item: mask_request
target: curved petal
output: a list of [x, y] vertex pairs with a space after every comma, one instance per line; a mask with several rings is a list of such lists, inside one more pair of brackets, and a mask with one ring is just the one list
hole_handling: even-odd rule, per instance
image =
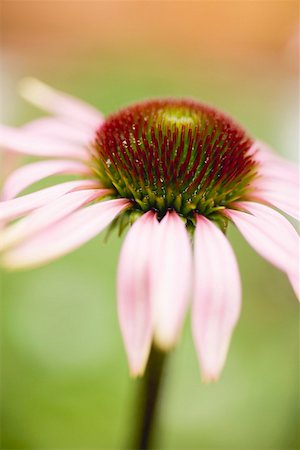
[[300, 214], [300, 201], [299, 196], [300, 178], [300, 174], [298, 165], [282, 158], [271, 153], [271, 150], [267, 150], [259, 143], [256, 145], [260, 146], [257, 151], [258, 157], [260, 161], [258, 172], [258, 178], [256, 178], [252, 184], [253, 192], [252, 200], [261, 200], [268, 203], [299, 220]]
[[91, 170], [84, 164], [76, 161], [62, 160], [51, 160], [47, 161], [42, 161], [28, 164], [17, 169], [8, 177], [3, 187], [2, 194], [2, 200], [8, 200], [15, 197], [26, 188], [38, 181], [50, 176], [59, 174], [64, 175], [70, 174], [79, 175], [91, 175]]
[[117, 285], [118, 295], [118, 312], [120, 325], [131, 373], [134, 376], [142, 375], [146, 365], [150, 351], [153, 333], [153, 307], [151, 299], [151, 282], [153, 267], [153, 262], [151, 257], [152, 247], [152, 238], [153, 224], [156, 219], [154, 214], [151, 210], [136, 221], [128, 232], [123, 245], [119, 261]]
[[283, 181], [299, 183], [299, 169], [298, 165], [294, 162], [288, 160], [277, 154], [266, 144], [260, 141], [256, 141], [251, 148], [249, 153], [254, 153], [256, 159], [259, 163], [259, 167], [258, 171], [264, 178], [279, 179]]
[[291, 161], [290, 161], [283, 157], [279, 154], [272, 148], [266, 143], [260, 140], [255, 140], [249, 152], [254, 154], [255, 153], [259, 161], [275, 161], [284, 163], [287, 166], [293, 167], [296, 165]]
[[103, 121], [103, 115], [93, 107], [82, 101], [64, 93], [54, 89], [46, 84], [34, 78], [24, 78], [20, 84], [20, 91], [23, 97], [30, 102], [38, 107], [57, 115], [66, 117], [74, 120], [80, 124], [85, 124], [93, 128], [97, 128]]
[[169, 350], [176, 342], [181, 330], [182, 325], [188, 305], [189, 295], [191, 284], [192, 263], [191, 246], [187, 232], [183, 222], [176, 212], [168, 212], [160, 222], [155, 221], [153, 233], [154, 240], [153, 245], [153, 264], [155, 268], [153, 282], [153, 302], [155, 310], [154, 338], [158, 346], [164, 350]]
[[85, 146], [93, 139], [94, 131], [88, 128], [77, 126], [63, 119], [55, 117], [44, 117], [32, 121], [22, 126], [22, 130], [37, 134], [37, 135], [46, 136], [67, 141], [69, 141]]
[[98, 234], [123, 210], [129, 206], [129, 202], [123, 199], [116, 199], [114, 200], [104, 201], [82, 209], [72, 214], [54, 225], [49, 227], [24, 243], [5, 253], [3, 257], [3, 262], [5, 266], [12, 269], [31, 268], [50, 262], [76, 249]]
[[88, 189], [81, 191], [76, 191], [68, 193], [37, 209], [24, 218], [0, 231], [0, 252], [35, 234], [41, 230], [46, 228], [54, 223], [59, 221], [81, 207], [109, 193], [110, 191], [106, 189]]
[[195, 266], [194, 297], [192, 315], [192, 321], [193, 335], [204, 380], [209, 381], [216, 380], [220, 373], [225, 361], [232, 332], [240, 313], [241, 292], [239, 272], [235, 257], [229, 242], [219, 228], [210, 221], [202, 216], [197, 216], [196, 221], [195, 238]]
[[256, 200], [267, 203], [281, 210], [285, 213], [289, 215], [299, 221], [300, 219], [300, 205], [299, 192], [296, 187], [292, 187], [288, 190], [287, 186], [283, 186], [282, 191], [280, 188], [280, 183], [274, 183], [271, 189], [259, 189], [255, 194], [254, 201]]
[[[2, 185], [2, 181], [6, 179], [8, 175], [14, 171], [19, 165], [20, 155], [16, 154], [17, 153], [1, 151], [1, 147], [0, 149], [0, 177], [1, 187]], [[1, 188], [0, 190], [0, 196], [1, 194]]]
[[3, 222], [9, 221], [24, 215], [29, 212], [48, 203], [49, 202], [69, 192], [76, 190], [95, 189], [100, 187], [95, 181], [87, 180], [76, 180], [63, 183], [47, 188], [39, 190], [39, 191], [9, 200], [0, 202], [0, 222], [5, 221]]
[[244, 212], [235, 210], [224, 210], [224, 214], [231, 219], [252, 247], [264, 258], [278, 268], [286, 273], [294, 280], [299, 276], [299, 236], [291, 224], [280, 214], [274, 210], [262, 204], [251, 202], [238, 202], [235, 206], [248, 212]]
[[88, 152], [84, 147], [71, 143], [65, 141], [42, 136], [38, 136], [35, 134], [30, 132], [0, 124], [0, 146], [4, 147], [9, 150], [15, 152], [29, 155], [49, 157], [67, 157], [85, 160], [88, 159]]
[[[261, 163], [257, 173], [261, 176], [261, 180], [262, 184], [265, 180], [267, 182], [277, 180], [284, 183], [288, 185], [295, 184], [299, 186], [299, 167], [295, 164], [282, 158], [275, 158]], [[258, 183], [259, 185], [260, 181], [259, 179]]]

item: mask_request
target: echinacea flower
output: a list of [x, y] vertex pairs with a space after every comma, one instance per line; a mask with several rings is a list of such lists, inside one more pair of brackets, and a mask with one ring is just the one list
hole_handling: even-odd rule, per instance
[[[22, 85], [22, 95], [34, 104], [47, 110], [55, 116], [35, 120], [18, 129], [2, 125], [0, 143], [5, 150], [47, 158], [43, 161], [33, 162], [15, 170], [4, 183], [0, 208], [2, 263], [9, 268], [31, 268], [50, 261], [79, 247], [109, 225], [122, 231], [129, 226], [121, 253], [118, 272], [118, 313], [131, 373], [135, 375], [143, 374], [152, 342], [164, 350], [174, 347], [192, 296], [192, 325], [195, 344], [204, 380], [215, 380], [224, 365], [230, 339], [240, 312], [241, 290], [238, 266], [226, 233], [227, 223], [232, 222], [257, 252], [287, 275], [294, 289], [298, 292], [298, 236], [294, 228], [277, 209], [299, 220], [298, 187], [298, 173], [294, 165], [273, 154], [265, 145], [252, 139], [229, 117], [213, 108], [191, 100], [166, 99], [141, 102], [123, 109], [105, 119], [94, 108], [53, 89], [36, 80], [28, 79]], [[22, 191], [40, 180], [57, 174], [78, 176], [77, 178], [21, 196]]]

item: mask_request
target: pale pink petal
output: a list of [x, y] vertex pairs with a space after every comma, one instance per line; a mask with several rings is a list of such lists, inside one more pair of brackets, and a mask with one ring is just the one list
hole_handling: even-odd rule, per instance
[[26, 124], [21, 128], [24, 130], [33, 133], [37, 135], [46, 136], [60, 139], [73, 142], [84, 146], [88, 145], [92, 140], [94, 136], [94, 130], [91, 130], [88, 128], [81, 127], [73, 124], [63, 119], [55, 117], [44, 117], [32, 121]]
[[262, 183], [270, 181], [273, 182], [276, 180], [287, 183], [287, 185], [291, 185], [290, 184], [299, 186], [300, 177], [299, 176], [299, 168], [297, 165], [282, 158], [278, 159], [280, 160], [275, 159], [269, 160], [265, 162], [261, 163], [258, 169], [258, 174], [260, 177], [257, 184], [260, 184], [260, 180]]
[[59, 174], [64, 175], [68, 174], [79, 175], [91, 175], [91, 169], [81, 162], [64, 160], [47, 160], [25, 165], [15, 170], [7, 179], [3, 187], [2, 194], [2, 200], [8, 200], [13, 198], [25, 189], [36, 182], [50, 176]]
[[240, 209], [244, 209], [246, 212], [228, 209], [224, 210], [224, 214], [231, 219], [249, 243], [261, 256], [286, 273], [294, 279], [299, 269], [299, 236], [291, 224], [279, 213], [267, 206], [258, 203], [250, 202], [238, 202], [235, 206]]
[[130, 205], [129, 201], [122, 199], [116, 199], [101, 202], [87, 207], [77, 211], [61, 221], [51, 226], [39, 233], [34, 237], [4, 254], [3, 258], [3, 262], [6, 267], [14, 269], [23, 268], [32, 268], [47, 263], [76, 249], [98, 234], [122, 211]]
[[77, 144], [67, 142], [62, 140], [36, 135], [30, 132], [0, 124], [0, 146], [15, 152], [29, 155], [49, 157], [67, 157], [85, 160], [88, 159], [88, 151], [83, 147]]
[[82, 101], [57, 90], [34, 78], [27, 78], [22, 80], [20, 87], [20, 91], [23, 97], [31, 103], [56, 115], [63, 116], [72, 119], [77, 122], [73, 125], [80, 124], [85, 124], [93, 128], [97, 128], [103, 121], [103, 115], [93, 107]]
[[258, 162], [258, 176], [251, 184], [252, 192], [250, 198], [254, 201], [260, 201], [268, 203], [281, 210], [287, 214], [299, 220], [300, 212], [299, 196], [300, 178], [299, 165], [294, 162], [289, 161], [278, 155], [266, 144], [259, 141], [255, 141], [249, 152], [255, 154], [255, 158]]
[[152, 248], [152, 233], [154, 220], [156, 221], [154, 213], [150, 211], [136, 221], [128, 232], [123, 245], [119, 261], [117, 286], [118, 290], [118, 312], [120, 325], [131, 373], [134, 376], [142, 375], [146, 365], [150, 350], [153, 334], [153, 307], [151, 299], [151, 294], [153, 263], [151, 256]]
[[300, 216], [300, 201], [299, 197], [300, 187], [300, 174], [298, 165], [275, 155], [271, 150], [266, 150], [263, 144], [257, 143], [258, 147], [256, 151], [260, 161], [258, 169], [258, 177], [251, 183], [252, 193], [251, 197], [254, 201], [259, 200], [270, 204], [299, 220]]
[[299, 183], [299, 168], [297, 164], [284, 158], [277, 154], [269, 147], [264, 143], [260, 141], [255, 141], [249, 152], [255, 154], [255, 158], [259, 163], [258, 173], [264, 176], [264, 178], [269, 177], [274, 180], [274, 178], [289, 182], [294, 182]]
[[2, 152], [0, 147], [0, 182], [1, 182], [7, 178], [7, 176], [19, 166], [21, 157], [17, 154], [12, 152], [7, 152], [3, 151]]
[[281, 210], [285, 213], [289, 215], [299, 221], [300, 219], [300, 201], [298, 192], [300, 192], [295, 188], [291, 187], [289, 190], [287, 186], [284, 186], [282, 190], [280, 188], [280, 183], [274, 183], [273, 189], [259, 189], [255, 192], [253, 196], [253, 200], [260, 201], [263, 203], [267, 203]]
[[277, 153], [277, 151], [272, 148], [265, 142], [260, 140], [256, 140], [253, 144], [249, 151], [251, 153], [257, 155], [257, 159], [260, 161], [276, 161], [274, 160], [281, 161], [287, 163], [287, 165], [292, 164], [293, 166], [293, 163], [288, 160]]
[[185, 226], [181, 218], [174, 212], [168, 212], [160, 222], [156, 221], [153, 232], [154, 241], [153, 246], [154, 253], [153, 258], [153, 264], [155, 268], [153, 283], [153, 291], [152, 296], [155, 309], [154, 339], [158, 346], [164, 350], [169, 350], [176, 342], [179, 336], [188, 305], [189, 295], [191, 285], [192, 263], [191, 246]]
[[194, 240], [195, 245], [194, 252], [195, 256], [194, 279], [194, 297], [192, 315], [192, 321], [193, 335], [202, 371], [204, 381], [211, 381], [217, 379], [223, 367], [226, 357], [231, 335], [239, 316], [241, 300], [241, 290], [239, 272], [235, 257], [229, 242], [219, 228], [210, 221], [202, 216], [197, 216]]
[[0, 222], [4, 222], [12, 220], [48, 203], [53, 200], [67, 193], [75, 190], [94, 189], [101, 187], [95, 181], [87, 180], [76, 180], [63, 183], [47, 188], [39, 190], [39, 191], [9, 200], [0, 202]]
[[111, 192], [107, 189], [87, 189], [82, 191], [76, 191], [68, 193], [37, 209], [26, 217], [0, 231], [0, 250], [2, 251], [33, 235], [52, 224], [59, 221], [81, 207]]

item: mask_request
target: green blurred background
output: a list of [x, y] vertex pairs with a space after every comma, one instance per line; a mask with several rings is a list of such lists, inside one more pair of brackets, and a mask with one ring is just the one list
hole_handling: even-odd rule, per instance
[[[1, 84], [4, 122], [17, 125], [41, 114], [17, 97], [16, 86], [20, 77], [32, 75], [93, 104], [106, 113], [133, 101], [158, 96], [189, 96], [212, 104], [234, 116], [252, 135], [268, 142], [280, 153], [291, 159], [296, 159], [298, 146], [299, 103], [297, 50], [299, 45], [298, 2], [289, 1], [183, 2], [4, 1], [2, 8], [2, 49], [4, 68]], [[75, 252], [50, 265], [32, 271], [1, 274], [1, 449], [125, 449], [134, 423], [132, 414], [138, 382], [130, 379], [117, 320], [115, 278], [121, 242], [114, 234], [105, 244], [103, 234]], [[239, 261], [243, 285], [243, 305], [241, 318], [234, 334], [226, 366], [219, 383], [202, 385], [191, 336], [189, 316], [177, 348], [171, 356], [160, 417], [158, 449], [290, 450], [299, 448], [299, 376], [298, 305], [285, 276], [270, 266], [254, 253], [233, 228], [229, 234]], [[5, 159], [4, 171], [21, 163], [19, 159]]]

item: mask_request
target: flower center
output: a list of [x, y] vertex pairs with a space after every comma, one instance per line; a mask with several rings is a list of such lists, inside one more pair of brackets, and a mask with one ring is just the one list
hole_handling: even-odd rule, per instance
[[212, 108], [190, 100], [155, 100], [132, 105], [110, 116], [98, 130], [93, 148], [93, 153], [97, 173], [103, 183], [108, 186], [114, 186], [119, 196], [131, 199], [137, 209], [144, 211], [155, 209], [162, 215], [170, 208], [187, 217], [196, 211], [207, 216], [225, 207], [232, 202], [241, 199], [248, 191], [250, 182], [256, 175], [256, 162], [250, 151], [252, 143], [243, 130], [228, 117]]

